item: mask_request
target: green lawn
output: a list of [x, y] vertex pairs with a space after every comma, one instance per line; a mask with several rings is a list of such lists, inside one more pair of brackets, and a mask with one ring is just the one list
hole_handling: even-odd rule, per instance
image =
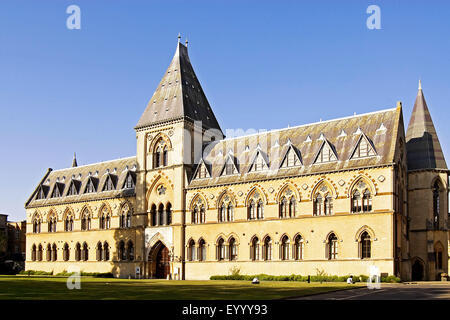
[[81, 278], [81, 290], [68, 290], [66, 284], [67, 278], [16, 276], [0, 276], [0, 299], [86, 299], [90, 300], [113, 299], [277, 299], [352, 288], [359, 285], [348, 285], [344, 283], [326, 283], [282, 282], [268, 281], [262, 282], [258, 285], [253, 285], [246, 281], [180, 281], [154, 280], [139, 280], [117, 279]]

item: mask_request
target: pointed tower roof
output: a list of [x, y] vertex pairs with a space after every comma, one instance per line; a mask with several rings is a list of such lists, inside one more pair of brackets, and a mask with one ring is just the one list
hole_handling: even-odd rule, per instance
[[76, 153], [74, 153], [73, 162], [72, 163], [72, 167], [77, 167]]
[[212, 128], [222, 131], [211, 108], [190, 62], [188, 54], [187, 47], [178, 41], [175, 54], [169, 66], [152, 97], [140, 119], [137, 124], [136, 129], [167, 121], [179, 119], [187, 119], [193, 121], [202, 121], [202, 126], [208, 129]]
[[432, 119], [426, 103], [422, 89], [421, 83], [419, 80], [419, 89], [410, 120], [407, 131], [406, 140], [408, 167], [409, 170], [428, 169], [447, 169], [446, 163]]

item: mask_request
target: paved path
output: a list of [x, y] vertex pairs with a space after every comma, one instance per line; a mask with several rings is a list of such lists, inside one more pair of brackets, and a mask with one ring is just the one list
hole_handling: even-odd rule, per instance
[[450, 283], [434, 282], [422, 282], [420, 283], [394, 284], [381, 284], [381, 289], [369, 289], [365, 287], [346, 290], [297, 298], [292, 298], [295, 300], [450, 300]]

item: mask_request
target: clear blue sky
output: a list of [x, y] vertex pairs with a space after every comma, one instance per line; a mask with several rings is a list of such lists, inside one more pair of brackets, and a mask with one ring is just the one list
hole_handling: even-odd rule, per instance
[[[223, 129], [238, 128], [273, 129], [340, 117], [394, 107], [397, 101], [403, 101], [405, 122], [407, 126], [417, 91], [418, 79], [422, 79], [424, 92], [448, 162], [450, 162], [450, 132], [448, 124], [448, 110], [450, 98], [450, 3], [446, 1], [362, 1], [229, 1], [158, 1], [42, 0], [38, 1], [2, 0], [0, 4], [0, 179], [0, 212], [9, 213], [12, 220], [25, 218], [24, 203], [48, 168], [58, 169], [70, 166], [74, 150], [80, 165], [122, 157], [136, 155], [134, 127], [172, 58], [179, 32], [188, 37], [190, 57], [204, 90]], [[81, 30], [67, 30], [66, 25], [66, 9], [71, 3], [81, 7]], [[366, 9], [371, 3], [381, 7], [381, 30], [369, 30], [366, 26]]]

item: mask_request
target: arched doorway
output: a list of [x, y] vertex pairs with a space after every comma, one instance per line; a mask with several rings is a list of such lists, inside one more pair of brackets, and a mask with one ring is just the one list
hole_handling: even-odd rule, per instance
[[413, 264], [412, 267], [412, 281], [422, 281], [424, 277], [424, 267], [422, 262], [418, 259], [416, 259]]
[[169, 249], [159, 240], [152, 248], [149, 253], [148, 260], [148, 269], [149, 267], [148, 274], [153, 278], [166, 279], [170, 272], [170, 258]]

